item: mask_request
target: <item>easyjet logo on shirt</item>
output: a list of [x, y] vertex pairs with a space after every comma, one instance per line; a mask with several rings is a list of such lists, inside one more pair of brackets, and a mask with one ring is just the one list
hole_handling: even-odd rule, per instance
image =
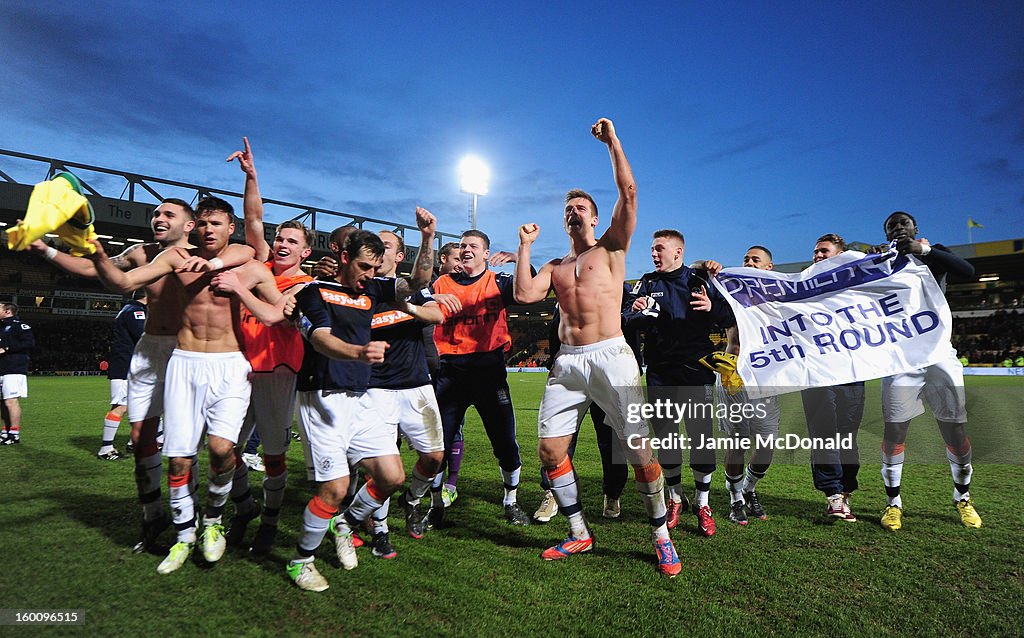
[[412, 320], [413, 316], [404, 312], [396, 310], [391, 310], [375, 314], [372, 319], [371, 324], [372, 329], [393, 325], [402, 322]]
[[331, 291], [321, 287], [320, 292], [323, 300], [328, 303], [364, 310], [370, 310], [372, 306], [372, 301], [368, 296], [362, 295], [357, 298], [352, 298], [347, 295]]

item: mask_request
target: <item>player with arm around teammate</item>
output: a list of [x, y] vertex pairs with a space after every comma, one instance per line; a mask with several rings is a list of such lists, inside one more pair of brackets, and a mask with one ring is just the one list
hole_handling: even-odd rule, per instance
[[[303, 315], [301, 332], [309, 345], [298, 380], [298, 403], [318, 487], [316, 495], [307, 503], [295, 555], [287, 566], [287, 573], [301, 590], [322, 591], [330, 586], [314, 565], [315, 552], [331, 530], [339, 560], [346, 569], [354, 569], [358, 563], [352, 543], [352, 530], [367, 520], [404, 481], [404, 470], [394, 437], [367, 392], [371, 373], [370, 364], [383, 362], [388, 343], [371, 340], [371, 323], [377, 302], [398, 302], [402, 310], [415, 317], [423, 316], [422, 308], [399, 302], [400, 289], [395, 279], [375, 278], [376, 268], [381, 264], [384, 248], [380, 238], [366, 230], [351, 231], [340, 254], [337, 281], [312, 281], [296, 294], [296, 302]], [[373, 479], [362, 486], [345, 512], [339, 515], [339, 507], [348, 490], [350, 465], [361, 467]]]
[[[141, 538], [132, 550], [136, 552], [158, 552], [157, 538], [172, 522], [162, 508], [161, 482], [163, 466], [158, 438], [158, 433], [163, 407], [166, 366], [177, 342], [177, 335], [181, 328], [183, 296], [174, 278], [159, 278], [145, 286], [148, 309], [144, 332], [135, 346], [129, 366], [127, 408], [134, 451], [136, 488], [143, 515]], [[109, 260], [115, 267], [127, 271], [147, 265], [168, 248], [192, 249], [188, 236], [195, 227], [195, 210], [186, 202], [176, 198], [165, 198], [153, 211], [149, 221], [154, 241], [131, 246]], [[91, 260], [62, 253], [40, 241], [30, 247], [65, 272], [87, 278], [97, 278], [97, 271]], [[244, 263], [252, 259], [253, 251], [248, 246], [230, 245], [213, 264], [195, 258], [186, 266], [194, 270], [214, 270]], [[217, 198], [203, 198], [196, 207], [221, 206]]]
[[[210, 459], [208, 497], [199, 546], [206, 561], [217, 562], [227, 548], [221, 521], [234, 473], [234, 448], [249, 400], [251, 367], [242, 353], [238, 333], [239, 302], [236, 297], [217, 294], [211, 283], [214, 276], [209, 270], [190, 271], [197, 264], [220, 266], [235, 224], [230, 203], [209, 197], [196, 214], [199, 247], [188, 251], [176, 247], [163, 252], [150, 263], [124, 273], [106, 257], [99, 242], [93, 260], [99, 278], [111, 289], [123, 292], [169, 277], [184, 301], [177, 344], [167, 364], [164, 455], [169, 458], [170, 503], [178, 540], [156, 570], [163, 575], [183, 567], [197, 540], [197, 522], [189, 474], [202, 437], [205, 431]], [[281, 299], [275, 287], [264, 281], [254, 284], [265, 301], [255, 314], [269, 322], [284, 315], [275, 306]]]

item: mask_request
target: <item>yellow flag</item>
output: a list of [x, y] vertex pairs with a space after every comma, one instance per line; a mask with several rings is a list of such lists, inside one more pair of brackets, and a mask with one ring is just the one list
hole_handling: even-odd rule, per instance
[[35, 185], [23, 220], [7, 231], [9, 250], [26, 250], [32, 242], [48, 233], [56, 232], [76, 257], [94, 254], [95, 248], [88, 240], [97, 238], [92, 223], [94, 219], [92, 207], [83, 195], [80, 181], [71, 173], [63, 171], [51, 180]]
[[975, 221], [970, 217], [968, 217], [967, 224], [968, 228], [983, 228], [985, 227], [981, 224]]

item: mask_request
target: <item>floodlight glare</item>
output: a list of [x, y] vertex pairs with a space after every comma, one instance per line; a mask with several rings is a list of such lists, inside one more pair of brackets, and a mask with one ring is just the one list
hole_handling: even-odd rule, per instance
[[470, 155], [463, 158], [460, 163], [458, 168], [460, 176], [461, 191], [470, 194], [474, 194], [479, 196], [488, 194], [488, 184], [490, 177], [490, 170], [486, 164], [478, 157]]
[[490, 177], [490, 170], [480, 158], [469, 154], [463, 158], [459, 164], [458, 169], [460, 176], [460, 185], [461, 191], [470, 195], [469, 210], [469, 220], [473, 229], [477, 229], [477, 217], [478, 197], [488, 194], [488, 184]]

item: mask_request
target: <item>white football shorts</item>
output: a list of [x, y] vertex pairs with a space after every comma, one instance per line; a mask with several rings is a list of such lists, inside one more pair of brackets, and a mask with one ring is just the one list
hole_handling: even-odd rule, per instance
[[606, 412], [606, 424], [613, 428], [620, 439], [625, 440], [634, 434], [645, 438], [649, 437], [649, 426], [644, 418], [626, 418], [630, 413], [634, 413], [645, 403], [640, 381], [640, 371], [633, 353], [622, 336], [583, 346], [561, 345], [549, 374], [539, 410], [538, 429], [540, 439], [574, 434], [592, 401]]
[[236, 444], [249, 403], [251, 391], [251, 366], [242, 352], [208, 353], [187, 351], [175, 349], [167, 365], [164, 404], [164, 442], [163, 455], [169, 457], [184, 457], [196, 454], [205, 428], [207, 435], [215, 435]]
[[165, 375], [168, 361], [177, 344], [177, 335], [149, 335], [144, 333], [136, 345], [130, 363], [128, 382], [127, 414], [130, 422], [136, 422], [162, 415], [163, 408]]

